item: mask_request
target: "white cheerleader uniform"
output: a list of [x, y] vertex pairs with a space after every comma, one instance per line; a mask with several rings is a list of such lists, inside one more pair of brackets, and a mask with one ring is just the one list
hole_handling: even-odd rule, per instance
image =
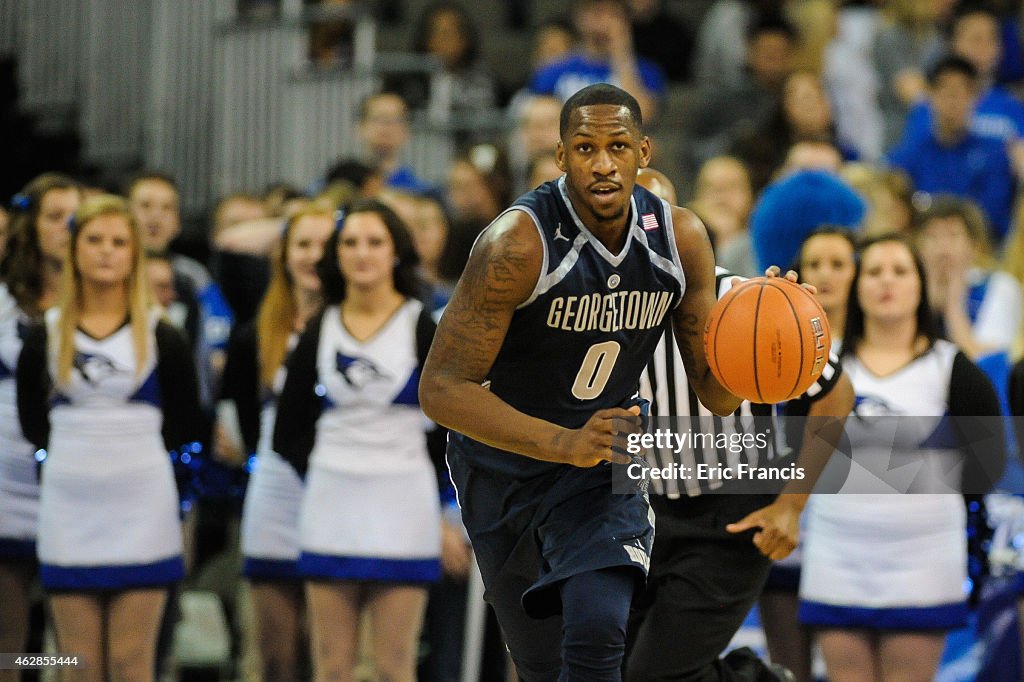
[[22, 330], [29, 324], [29, 318], [19, 307], [5, 284], [0, 284], [0, 559], [34, 559], [36, 552], [35, 544], [37, 529], [39, 498], [39, 488], [34, 455], [36, 448], [24, 437], [18, 418], [15, 373], [22, 346]]
[[[857, 494], [867, 480], [862, 463], [890, 456], [893, 451], [912, 457], [943, 459], [960, 456], [955, 443], [938, 437], [941, 417], [947, 414], [953, 364], [958, 351], [950, 342], [938, 340], [931, 349], [901, 369], [883, 378], [872, 374], [854, 355], [843, 358], [843, 366], [855, 389], [857, 405], [845, 425], [852, 449], [851, 471], [845, 486], [853, 492], [813, 496], [805, 514], [807, 520], [800, 591], [800, 621], [818, 627], [918, 630], [958, 628], [966, 622], [967, 573], [966, 512], [961, 494], [899, 493]], [[906, 416], [898, 422], [871, 417]], [[937, 481], [929, 490], [942, 488]]]
[[421, 582], [437, 580], [440, 575], [440, 505], [436, 475], [426, 448], [424, 417], [418, 403], [419, 367], [416, 330], [422, 304], [414, 299], [406, 302], [372, 338], [359, 342], [343, 327], [338, 306], [326, 308], [320, 324], [316, 360], [318, 382], [315, 389], [324, 407], [317, 423], [300, 517], [301, 558], [300, 569], [306, 577], [376, 581]]
[[[244, 558], [243, 574], [250, 579], [299, 579], [298, 560], [300, 555], [299, 534], [299, 514], [303, 493], [303, 482], [293, 468], [271, 447], [276, 416], [276, 402], [284, 383], [286, 373], [284, 365], [275, 374], [272, 394], [264, 398], [260, 415], [260, 425], [256, 464], [248, 483], [242, 512], [241, 545]], [[257, 356], [247, 369], [258, 375], [259, 367]], [[295, 334], [289, 344], [290, 348], [298, 338]]]
[[[156, 337], [157, 313], [150, 315], [149, 347], [144, 370], [137, 372], [130, 324], [126, 324], [102, 340], [76, 330], [74, 359], [68, 387], [55, 387], [51, 400], [47, 457], [43, 467], [38, 550], [43, 585], [50, 590], [105, 590], [162, 585], [183, 577], [182, 542], [178, 497], [171, 462], [162, 435], [163, 418]], [[59, 333], [59, 311], [53, 309], [46, 314], [47, 335], [54, 340]], [[55, 342], [46, 352], [49, 377], [56, 377]], [[181, 376], [177, 367], [171, 376]]]

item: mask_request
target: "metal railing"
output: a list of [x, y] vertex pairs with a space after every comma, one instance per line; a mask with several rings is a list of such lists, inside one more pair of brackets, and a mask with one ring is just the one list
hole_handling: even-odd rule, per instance
[[338, 158], [362, 153], [356, 136], [358, 103], [379, 86], [385, 76], [413, 72], [427, 75], [432, 84], [428, 112], [414, 118], [412, 139], [404, 159], [424, 180], [443, 183], [460, 132], [498, 130], [494, 120], [467, 123], [454, 120], [450, 112], [451, 87], [439, 64], [420, 55], [376, 53], [373, 20], [367, 13], [353, 12], [354, 61], [346, 68], [314, 68], [308, 58], [310, 21], [324, 18], [295, 10], [301, 6], [291, 1], [289, 15], [274, 20], [238, 21], [236, 0], [169, 2], [160, 0], [0, 0], [0, 51], [17, 54], [21, 105], [43, 125], [78, 127], [87, 161], [125, 170], [138, 165], [167, 171], [178, 178], [184, 211], [193, 214], [209, 209], [215, 197], [238, 190], [258, 191], [270, 183], [283, 180], [304, 188]]

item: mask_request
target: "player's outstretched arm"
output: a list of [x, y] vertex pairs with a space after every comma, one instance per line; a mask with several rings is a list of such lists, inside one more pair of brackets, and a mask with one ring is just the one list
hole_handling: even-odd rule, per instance
[[741, 404], [741, 399], [728, 391], [717, 381], [712, 373], [704, 351], [704, 332], [709, 315], [717, 300], [715, 282], [714, 257], [707, 231], [701, 221], [689, 210], [673, 206], [673, 221], [678, 252], [685, 276], [685, 291], [682, 301], [673, 313], [673, 330], [689, 383], [694, 389], [701, 403], [714, 413], [720, 415], [730, 415]]
[[421, 406], [426, 415], [441, 425], [492, 446], [541, 460], [590, 466], [612, 459], [613, 418], [630, 416], [635, 413], [620, 409], [603, 410], [597, 413], [579, 430], [568, 429], [518, 411], [483, 386], [503, 342], [516, 308], [533, 294], [543, 263], [543, 247], [531, 217], [520, 211], [512, 211], [503, 215], [484, 232], [475, 245], [466, 268], [440, 321], [421, 377], [419, 394]]

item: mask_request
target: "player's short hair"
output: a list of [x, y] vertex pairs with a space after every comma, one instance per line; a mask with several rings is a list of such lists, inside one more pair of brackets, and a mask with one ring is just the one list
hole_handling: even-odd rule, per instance
[[624, 107], [628, 110], [634, 124], [638, 130], [642, 132], [642, 116], [640, 107], [636, 99], [623, 89], [607, 83], [599, 83], [585, 87], [570, 97], [563, 106], [560, 115], [560, 136], [562, 140], [566, 139], [572, 114], [580, 107], [600, 105], [614, 105]]

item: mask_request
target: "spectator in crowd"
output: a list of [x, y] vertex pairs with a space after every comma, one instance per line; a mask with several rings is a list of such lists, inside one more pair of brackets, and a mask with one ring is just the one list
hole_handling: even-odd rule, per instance
[[838, 137], [849, 142], [865, 160], [873, 162], [880, 158], [884, 149], [884, 124], [879, 102], [880, 78], [874, 66], [873, 49], [881, 18], [879, 4], [869, 0], [842, 3], [837, 16], [836, 38], [826, 47], [823, 77], [834, 109], [834, 115]]
[[456, 284], [441, 275], [441, 263], [450, 232], [448, 218], [441, 203], [432, 197], [421, 197], [416, 199], [415, 213], [416, 219], [407, 223], [420, 263], [418, 274], [426, 290], [423, 299], [432, 311], [440, 309], [446, 304]]
[[[970, 128], [971, 132], [981, 137], [995, 138], [1006, 143], [1014, 143], [1024, 136], [1024, 103], [995, 81], [1002, 51], [1002, 37], [999, 16], [981, 4], [967, 4], [956, 16], [953, 23], [949, 48], [951, 53], [971, 63], [977, 71], [979, 95], [971, 117]], [[934, 113], [928, 100], [922, 100], [910, 112], [903, 134], [904, 139], [927, 135], [934, 125]]]
[[245, 322], [252, 318], [269, 280], [269, 268], [265, 258], [239, 254], [219, 248], [220, 237], [233, 227], [270, 217], [264, 200], [257, 196], [245, 193], [232, 193], [217, 202], [212, 215], [212, 225], [210, 240], [213, 251], [211, 255], [211, 271], [222, 288], [224, 295], [237, 323]]
[[928, 282], [929, 304], [945, 335], [975, 362], [992, 352], [1008, 352], [1024, 317], [1024, 293], [1020, 282], [1013, 276], [996, 268], [996, 261], [990, 245], [985, 219], [978, 207], [968, 200], [948, 195], [933, 196], [931, 206], [922, 214], [915, 232], [917, 245], [922, 257]]
[[[919, 494], [843, 494], [815, 496], [809, 507], [800, 590], [800, 620], [816, 629], [830, 680], [878, 679], [933, 679], [936, 675], [948, 630], [963, 626], [967, 621], [966, 584], [967, 553], [965, 503], [959, 494], [933, 494], [964, 485], [977, 490], [999, 478], [1005, 458], [999, 429], [980, 447], [970, 437], [928, 438], [928, 426], [946, 416], [998, 415], [998, 399], [984, 374], [953, 344], [939, 338], [929, 313], [926, 275], [907, 237], [881, 236], [866, 243], [851, 287], [841, 359], [857, 395], [856, 406], [846, 425], [853, 461], [869, 467], [872, 456], [895, 462], [905, 457], [956, 457], [964, 464], [962, 481], [943, 481], [921, 474], [910, 489]], [[851, 475], [842, 493], [869, 484], [874, 478]], [[897, 429], [885, 417], [911, 416], [915, 428]]]
[[211, 241], [215, 241], [218, 236], [225, 230], [237, 224], [270, 216], [263, 199], [255, 195], [242, 192], [237, 192], [226, 195], [216, 202], [212, 216], [211, 229], [209, 234]]
[[[176, 328], [184, 332], [187, 338], [193, 338], [196, 330], [187, 328], [188, 320], [198, 320], [197, 312], [188, 310], [186, 302], [182, 301], [176, 287], [176, 280], [170, 258], [166, 253], [147, 251], [145, 260], [146, 268], [146, 274], [154, 300], [163, 308], [163, 312], [168, 321]], [[195, 302], [194, 296], [185, 300]]]
[[[35, 559], [40, 490], [34, 454], [37, 448], [23, 436], [18, 420], [14, 381], [25, 325], [37, 319], [55, 303], [60, 291], [59, 278], [68, 239], [67, 222], [80, 203], [80, 187], [70, 177], [48, 172], [32, 180], [13, 198], [9, 245], [0, 262], [0, 379], [3, 410], [0, 425], [0, 591], [4, 596], [0, 601], [0, 649], [13, 652], [26, 651], [29, 633], [32, 585], [38, 571]], [[0, 679], [17, 682], [19, 672], [2, 672]]]
[[908, 233], [912, 229], [914, 220], [913, 187], [909, 177], [902, 171], [895, 169], [878, 168], [870, 165], [855, 162], [844, 164], [840, 170], [840, 177], [865, 199], [867, 206], [867, 212], [863, 221], [863, 232], [866, 237], [891, 232]]
[[747, 229], [754, 201], [754, 193], [746, 166], [736, 157], [720, 156], [707, 160], [698, 173], [692, 207], [706, 225], [713, 238], [717, 263], [731, 272], [746, 277], [754, 277], [760, 273], [753, 261], [752, 247]]
[[695, 33], [694, 28], [666, 10], [664, 0], [629, 0], [630, 15], [633, 29], [633, 43], [639, 56], [650, 60], [661, 68], [669, 81], [679, 83], [689, 81], [692, 75], [691, 71]]
[[943, 40], [940, 26], [953, 4], [953, 0], [890, 0], [883, 5], [883, 21], [877, 32], [872, 53], [875, 70], [880, 79], [879, 104], [885, 126], [884, 147], [888, 148], [900, 139], [907, 114], [911, 107], [928, 96], [928, 87], [926, 74], [940, 57], [943, 49]]
[[703, 88], [719, 88], [731, 89], [745, 83], [749, 60], [749, 38], [751, 28], [765, 16], [780, 16], [785, 4], [784, 0], [715, 0], [702, 19], [698, 34], [694, 60], [697, 82]]
[[[219, 286], [202, 263], [182, 255], [171, 252], [176, 278], [184, 282], [185, 287], [177, 287], [180, 296], [185, 288], [190, 289], [196, 297], [200, 318], [198, 325], [198, 338], [192, 340], [196, 346], [201, 393], [204, 404], [211, 404], [223, 367], [228, 339], [233, 321], [233, 314]], [[145, 249], [164, 253], [181, 232], [178, 191], [175, 181], [168, 175], [146, 171], [136, 176], [130, 183], [126, 192], [133, 217], [142, 231]]]
[[837, 350], [841, 348], [847, 315], [846, 306], [856, 267], [856, 246], [853, 232], [847, 228], [826, 225], [810, 233], [801, 244], [798, 259], [800, 281], [815, 286], [817, 298], [828, 318], [833, 346]]
[[310, 25], [309, 48], [309, 57], [315, 65], [323, 67], [351, 67], [354, 56], [354, 22], [348, 11], [354, 9], [355, 2], [351, 0], [316, 0], [314, 4], [316, 11]]
[[845, 160], [856, 160], [856, 151], [842, 144], [838, 139], [832, 114], [832, 109], [820, 77], [813, 73], [805, 71], [795, 71], [785, 78], [780, 101], [771, 116], [759, 127], [740, 134], [732, 145], [731, 153], [744, 162], [750, 172], [755, 192], [761, 192], [784, 162], [791, 146], [799, 142], [826, 142], [837, 148]]
[[575, 47], [577, 38], [574, 27], [568, 20], [553, 19], [539, 25], [533, 34], [531, 57], [531, 64], [534, 71], [555, 63], [568, 56]]
[[529, 71], [526, 79], [517, 84], [517, 88], [508, 101], [507, 112], [511, 120], [518, 120], [522, 108], [529, 99], [535, 96], [528, 87], [533, 74], [555, 63], [562, 61], [571, 55], [576, 45], [576, 36], [573, 27], [569, 21], [564, 19], [552, 19], [541, 24], [532, 32]]
[[329, 168], [325, 177], [325, 185], [330, 186], [339, 182], [347, 183], [354, 189], [359, 197], [366, 198], [375, 197], [385, 187], [385, 180], [377, 169], [356, 159], [342, 158]]
[[626, 0], [574, 0], [573, 19], [580, 38], [580, 49], [577, 53], [535, 72], [529, 86], [534, 94], [553, 95], [564, 101], [583, 87], [600, 82], [609, 82], [623, 88], [638, 100], [645, 121], [653, 121], [657, 114], [658, 101], [665, 89], [664, 75], [656, 65], [637, 55], [633, 41]]
[[756, 203], [751, 220], [750, 232], [757, 263], [766, 267], [772, 263], [794, 263], [799, 245], [807, 235], [823, 225], [836, 225], [853, 229], [859, 228], [866, 210], [865, 201], [833, 173], [819, 170], [800, 170], [775, 182], [764, 191]]
[[514, 190], [517, 195], [535, 187], [529, 176], [529, 169], [534, 159], [541, 155], [553, 154], [559, 137], [559, 118], [562, 103], [554, 96], [530, 96], [523, 100], [509, 144], [509, 160], [514, 182]]
[[556, 179], [563, 174], [557, 163], [556, 155], [553, 151], [548, 153], [539, 155], [534, 158], [530, 165], [529, 172], [529, 178], [527, 190], [532, 189], [545, 182]]
[[234, 401], [246, 453], [257, 453], [256, 467], [248, 483], [242, 516], [241, 547], [245, 560], [243, 572], [251, 584], [264, 682], [287, 682], [298, 679], [304, 602], [299, 567], [299, 516], [303, 487], [295, 471], [271, 448], [277, 399], [285, 379], [284, 363], [309, 319], [316, 315], [321, 305], [320, 282], [316, 267], [323, 254], [323, 246], [336, 226], [333, 207], [310, 206], [287, 220], [279, 250], [274, 254], [272, 283], [262, 301], [258, 318], [241, 328], [232, 338], [225, 376], [223, 397]]
[[406, 228], [396, 214], [378, 201], [364, 200], [353, 204], [328, 242], [319, 268], [325, 305], [323, 315], [311, 320], [287, 363], [287, 376], [279, 399], [272, 446], [307, 479], [299, 520], [300, 570], [305, 579], [316, 679], [352, 679], [357, 659], [359, 627], [364, 613], [372, 613], [373, 660], [382, 679], [413, 681], [417, 646], [427, 592], [424, 585], [440, 577], [441, 522], [437, 476], [427, 451], [423, 415], [416, 400], [419, 371], [433, 336], [433, 323], [429, 312], [416, 298], [419, 292], [415, 274], [418, 260]]
[[[481, 62], [479, 36], [472, 18], [463, 6], [449, 0], [427, 4], [417, 22], [413, 34], [413, 52], [438, 58], [445, 75], [450, 78], [452, 112], [457, 114], [470, 115], [491, 112], [495, 106], [496, 84]], [[407, 102], [414, 108], [425, 108], [429, 100], [429, 83], [417, 78], [420, 90], [411, 92], [407, 90], [403, 93]]]
[[784, 163], [776, 173], [775, 178], [780, 179], [795, 172], [805, 170], [816, 170], [838, 175], [842, 165], [842, 159], [840, 151], [831, 143], [820, 141], [804, 141], [795, 143], [789, 150]]
[[367, 161], [384, 179], [385, 185], [418, 193], [430, 191], [432, 187], [417, 177], [411, 168], [402, 164], [401, 155], [410, 140], [409, 113], [406, 103], [400, 95], [390, 92], [382, 92], [368, 96], [361, 104], [358, 117], [357, 134], [365, 149]]
[[793, 24], [800, 39], [794, 58], [794, 70], [805, 71], [825, 78], [826, 56], [828, 46], [836, 39], [838, 27], [838, 4], [832, 0], [803, 0], [787, 4], [785, 15]]
[[509, 184], [505, 158], [497, 148], [491, 145], [477, 145], [455, 160], [449, 168], [447, 191], [448, 204], [455, 218], [461, 220], [478, 220], [489, 222], [495, 218], [509, 200]]
[[998, 269], [991, 248], [984, 216], [978, 207], [968, 200], [939, 194], [920, 218], [915, 233], [917, 245], [922, 257], [928, 282], [929, 303], [942, 335], [954, 343], [985, 372], [995, 388], [1005, 414], [1009, 368], [1009, 352], [1017, 332], [1024, 320], [1024, 288], [1014, 276]]
[[1004, 143], [1000, 140], [982, 137], [971, 131], [970, 123], [979, 91], [977, 71], [971, 63], [959, 57], [949, 57], [940, 61], [930, 73], [930, 98], [933, 111], [933, 124], [927, 136], [907, 137], [887, 155], [887, 163], [908, 173], [918, 191], [933, 193], [950, 193], [972, 199], [985, 211], [992, 232], [993, 242], [999, 245], [1008, 231], [1016, 183]]
[[285, 217], [295, 212], [294, 202], [302, 202], [306, 199], [301, 191], [291, 184], [283, 182], [277, 182], [269, 185], [262, 193], [265, 215], [275, 217]]
[[55, 173], [47, 173], [33, 179], [12, 200], [13, 216], [5, 255], [0, 264], [0, 274], [18, 305], [33, 319], [57, 303], [60, 293], [60, 284], [65, 252], [69, 239], [67, 223], [82, 200], [81, 186], [69, 177]]
[[27, 333], [17, 368], [18, 409], [23, 433], [36, 447], [47, 450], [40, 500], [38, 555], [61, 654], [79, 655], [90, 679], [153, 679], [158, 630], [168, 593], [166, 587], [183, 576], [182, 541], [177, 490], [168, 453], [196, 440], [203, 432], [195, 369], [186, 341], [149, 303], [141, 232], [122, 198], [104, 195], [87, 200], [74, 214], [65, 259], [60, 306]]
[[705, 86], [705, 95], [695, 112], [691, 130], [694, 136], [694, 154], [700, 161], [725, 152], [732, 140], [744, 130], [752, 129], [765, 120], [778, 105], [784, 80], [791, 70], [798, 38], [794, 28], [778, 15], [760, 18], [750, 27], [747, 38], [746, 67], [742, 77], [738, 83], [726, 86], [711, 84]]

